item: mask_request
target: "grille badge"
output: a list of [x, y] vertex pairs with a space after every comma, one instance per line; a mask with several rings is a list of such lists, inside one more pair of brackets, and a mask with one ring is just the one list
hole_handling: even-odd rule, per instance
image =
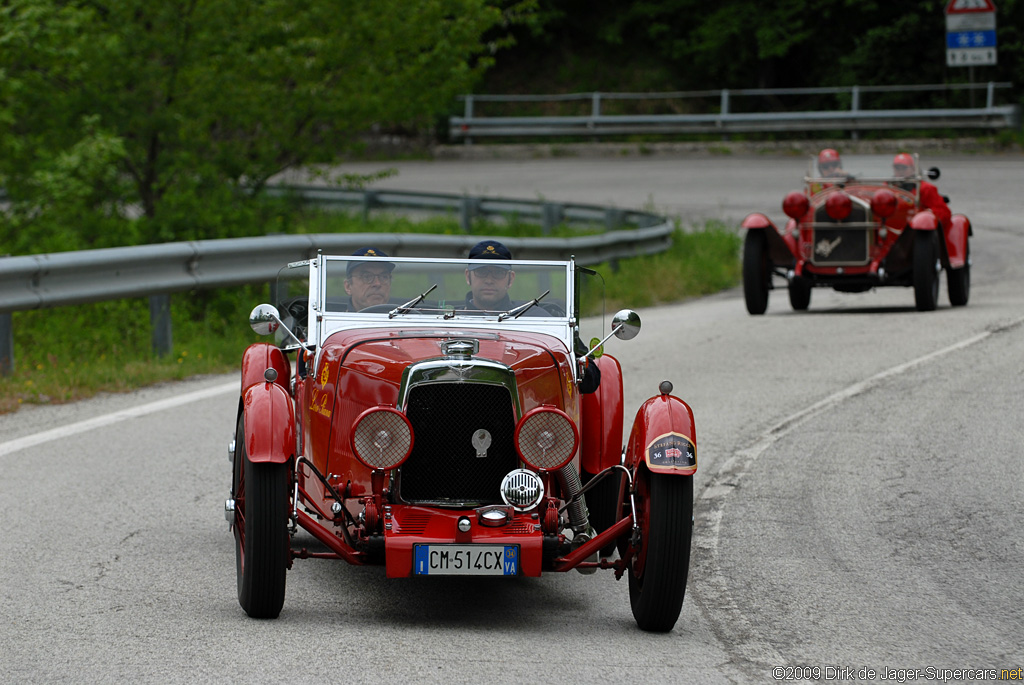
[[471, 440], [472, 444], [476, 451], [477, 458], [487, 458], [487, 450], [490, 446], [492, 442], [491, 434], [485, 429], [479, 429], [475, 431]]

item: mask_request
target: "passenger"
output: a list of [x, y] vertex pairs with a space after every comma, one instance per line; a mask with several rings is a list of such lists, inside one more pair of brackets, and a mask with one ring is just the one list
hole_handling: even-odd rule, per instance
[[[344, 283], [344, 288], [350, 299], [347, 311], [357, 312], [372, 306], [389, 303], [394, 263], [375, 259], [348, 261]], [[370, 247], [364, 247], [354, 252], [352, 256], [374, 258], [389, 257], [384, 251]]]
[[[926, 180], [916, 180], [919, 185], [919, 197], [921, 206], [930, 209], [940, 223], [940, 228], [947, 231], [950, 227], [952, 215], [947, 203], [934, 185]], [[916, 164], [913, 156], [906, 153], [900, 153], [893, 158], [893, 171], [895, 177], [902, 178], [916, 177]]]
[[[468, 254], [471, 260], [480, 260], [480, 264], [468, 267], [465, 272], [467, 283], [471, 289], [466, 296], [464, 310], [469, 311], [508, 311], [520, 303], [513, 303], [509, 296], [508, 291], [515, 279], [515, 274], [510, 265], [502, 263], [513, 259], [510, 250], [500, 242], [495, 240], [484, 240], [473, 246]], [[600, 370], [595, 360], [587, 358], [586, 365], [579, 384], [580, 393], [590, 393], [596, 391], [600, 384]], [[538, 304], [524, 312], [522, 316], [550, 316]]]

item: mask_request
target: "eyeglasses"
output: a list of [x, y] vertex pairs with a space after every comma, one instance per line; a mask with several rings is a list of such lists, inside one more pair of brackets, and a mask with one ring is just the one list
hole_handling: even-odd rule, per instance
[[506, 269], [495, 267], [487, 267], [478, 269], [471, 272], [479, 277], [490, 280], [496, 280], [504, 278], [510, 273], [508, 269]]
[[369, 285], [379, 280], [383, 284], [391, 283], [392, 275], [390, 272], [375, 272], [361, 271], [354, 274], [352, 276], [364, 284]]

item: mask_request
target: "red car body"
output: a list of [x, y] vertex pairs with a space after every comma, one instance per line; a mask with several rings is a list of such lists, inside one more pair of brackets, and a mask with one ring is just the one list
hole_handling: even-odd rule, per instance
[[[969, 297], [970, 273], [969, 237], [974, 233], [967, 216], [956, 214], [943, 226], [922, 202], [923, 175], [916, 167], [913, 176], [895, 177], [887, 171], [837, 178], [817, 177], [811, 168], [805, 179], [804, 191], [792, 191], [783, 198], [782, 209], [789, 218], [782, 231], [762, 212], [746, 216], [741, 227], [746, 230], [743, 264], [745, 302], [749, 313], [756, 315], [766, 312], [769, 292], [774, 288], [774, 275], [786, 280], [792, 307], [796, 310], [808, 309], [812, 287], [829, 287], [842, 292], [862, 292], [876, 287], [891, 286], [913, 287], [917, 310], [928, 311], [937, 307], [940, 270], [946, 270], [949, 298], [952, 306], [965, 306]], [[931, 169], [928, 175], [938, 178], [938, 169]]]
[[[464, 312], [444, 304], [454, 297], [420, 302], [400, 314], [397, 304], [358, 313], [333, 312], [330, 272], [346, 259], [321, 256], [312, 262], [308, 298], [300, 298], [299, 316], [286, 323], [275, 308], [263, 304], [252, 313], [253, 328], [263, 333], [289, 330], [284, 346], [260, 342], [246, 349], [241, 364], [242, 386], [231, 457], [235, 468], [226, 513], [235, 535], [239, 602], [252, 617], [277, 617], [283, 605], [286, 571], [296, 558], [333, 558], [360, 565], [381, 565], [392, 578], [442, 573], [539, 576], [546, 572], [611, 570], [629, 578], [631, 605], [640, 628], [657, 631], [671, 630], [680, 612], [686, 584], [692, 526], [692, 477], [697, 467], [693, 411], [664, 384], [638, 411], [624, 450], [622, 368], [609, 354], [586, 360], [577, 353], [578, 306], [554, 306], [534, 318]], [[514, 265], [529, 288], [534, 276], [575, 304], [578, 275], [572, 263], [521, 262]], [[393, 259], [404, 282], [418, 288], [422, 279], [448, 283], [453, 292], [467, 263]], [[626, 340], [639, 330], [639, 317], [626, 309], [613, 319], [613, 333]], [[601, 369], [596, 391], [582, 395], [579, 385], [588, 363]], [[301, 527], [321, 543], [313, 549], [296, 546], [293, 534]], [[653, 547], [671, 543], [672, 551], [649, 564]]]

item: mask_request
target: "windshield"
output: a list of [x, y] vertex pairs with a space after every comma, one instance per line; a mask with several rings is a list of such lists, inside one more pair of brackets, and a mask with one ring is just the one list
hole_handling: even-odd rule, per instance
[[831, 171], [826, 176], [819, 167], [816, 155], [809, 157], [805, 179], [807, 183], [867, 182], [889, 182], [905, 180], [914, 181], [924, 179], [924, 171], [921, 167], [917, 154], [910, 155], [914, 163], [913, 167], [900, 169], [898, 174], [893, 164], [894, 154], [842, 155], [840, 167]]

